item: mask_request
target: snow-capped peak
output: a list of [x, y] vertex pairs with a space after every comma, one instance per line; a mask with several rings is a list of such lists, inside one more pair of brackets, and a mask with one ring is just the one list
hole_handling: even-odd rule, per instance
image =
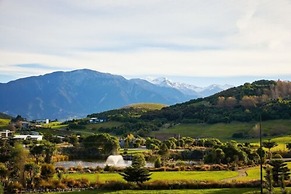
[[215, 84], [205, 87], [198, 87], [194, 85], [183, 83], [178, 82], [174, 82], [164, 77], [160, 77], [158, 78], [152, 79], [148, 79], [148, 81], [156, 85], [164, 87], [169, 87], [174, 88], [180, 91], [185, 94], [190, 95], [194, 95], [202, 97], [204, 97], [229, 88], [234, 86], [224, 84], [226, 85], [221, 85]]

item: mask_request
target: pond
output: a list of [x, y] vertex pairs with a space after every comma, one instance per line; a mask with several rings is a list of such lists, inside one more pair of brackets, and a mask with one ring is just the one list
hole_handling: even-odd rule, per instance
[[[108, 166], [123, 167], [127, 167], [131, 165], [133, 161], [129, 160], [123, 160], [123, 157], [120, 155], [110, 155], [107, 159], [106, 161], [85, 161], [81, 160], [67, 161], [56, 162], [55, 165], [57, 167], [61, 167], [66, 168], [75, 167], [90, 168], [94, 168], [99, 167], [104, 168], [107, 164]], [[146, 167], [152, 167], [155, 165], [152, 163], [146, 162]]]

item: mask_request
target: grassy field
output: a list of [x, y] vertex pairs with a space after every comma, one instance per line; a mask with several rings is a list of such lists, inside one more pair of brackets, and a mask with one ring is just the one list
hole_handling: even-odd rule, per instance
[[0, 128], [4, 128], [5, 126], [5, 129], [8, 124], [9, 124], [10, 120], [11, 119], [6, 119], [0, 118]]
[[[128, 154], [134, 154], [141, 153], [152, 152], [152, 150], [146, 149], [140, 149], [132, 148], [128, 148], [127, 151]], [[119, 154], [120, 152], [121, 154], [124, 152], [124, 148], [122, 148], [119, 150]]]
[[[163, 128], [160, 130], [152, 133], [153, 136], [163, 136], [167, 137], [176, 136], [179, 134], [182, 136], [188, 136], [198, 138], [204, 138], [202, 137], [208, 138], [214, 137], [219, 139], [223, 141], [228, 141], [232, 139], [233, 133], [238, 132], [242, 132], [247, 134], [251, 134], [255, 136], [258, 135], [259, 130], [259, 126], [258, 122], [250, 122], [246, 123], [242, 122], [234, 122], [230, 123], [205, 124], [180, 124], [167, 128]], [[270, 121], [266, 121], [262, 122], [262, 133], [269, 135], [277, 135], [282, 134], [287, 135], [291, 135], [291, 120], [274, 120]], [[237, 141], [248, 142], [256, 141], [258, 139], [237, 139]]]
[[[181, 194], [190, 194], [188, 193], [195, 194], [245, 194], [259, 194], [261, 189], [257, 188], [219, 188], [217, 189], [198, 189], [192, 190], [194, 189], [178, 190], [129, 190], [113, 191], [101, 190], [83, 191], [79, 192], [77, 191], [73, 192], [69, 192], [59, 193], [58, 194], [107, 194], [137, 194], [135, 193], [142, 194], [166, 194], [170, 193]], [[276, 187], [274, 194], [281, 193], [280, 189]], [[287, 187], [287, 191], [291, 192], [291, 189]], [[50, 193], [52, 194], [56, 194], [58, 193]]]
[[113, 121], [109, 121], [107, 122], [99, 123], [95, 123], [87, 124], [86, 126], [86, 130], [93, 130], [91, 131], [98, 130], [100, 128], [110, 128], [117, 127], [123, 124], [121, 122]]
[[[232, 171], [182, 171], [178, 172], [153, 172], [151, 178], [153, 178], [149, 181], [163, 180], [167, 181], [180, 180], [209, 180], [217, 181], [229, 178], [238, 176], [238, 172]], [[105, 173], [93, 174], [85, 173], [81, 174], [77, 173], [75, 174], [64, 174], [64, 177], [77, 179], [82, 178], [87, 178], [90, 182], [101, 181], [99, 182], [112, 181], [124, 181], [121, 176], [117, 173]]]
[[153, 103], [138, 103], [136, 104], [131, 104], [125, 107], [122, 108], [129, 108], [129, 107], [141, 109], [154, 110], [159, 110], [167, 106], [163, 104]]

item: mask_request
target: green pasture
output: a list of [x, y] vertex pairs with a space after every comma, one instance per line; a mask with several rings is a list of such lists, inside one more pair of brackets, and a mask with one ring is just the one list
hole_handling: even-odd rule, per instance
[[[200, 180], [217, 181], [221, 180], [238, 176], [238, 172], [232, 171], [177, 171], [173, 172], [152, 172], [151, 178], [153, 178], [149, 181], [166, 180], [164, 181], [191, 180]], [[95, 182], [97, 181], [101, 182], [110, 181], [123, 181], [122, 176], [117, 173], [94, 173], [96, 174], [88, 173], [75, 173], [73, 174], [64, 174], [64, 177], [71, 178], [75, 179], [86, 178], [91, 182]]]
[[42, 127], [47, 128], [54, 129], [58, 129], [67, 127], [66, 123], [65, 125], [60, 122], [56, 121], [57, 122], [51, 122], [47, 124], [43, 124]]
[[[132, 148], [128, 148], [127, 150], [127, 154], [135, 154], [140, 153], [153, 152], [151, 150], [147, 149], [140, 149]], [[122, 147], [119, 151], [119, 153], [123, 154], [121, 153], [123, 153], [125, 149], [123, 148]]]
[[10, 121], [10, 119], [6, 119], [0, 118], [0, 128], [2, 128], [7, 127]]
[[151, 133], [155, 136], [163, 136], [170, 137], [179, 135], [182, 136], [188, 136], [196, 138], [213, 138], [213, 137], [217, 138], [221, 140], [229, 140], [234, 132], [242, 131], [246, 131], [246, 130], [251, 128], [256, 124], [254, 123], [246, 123], [234, 122], [236, 123], [227, 124], [223, 123], [213, 124], [178, 124], [168, 128], [162, 128], [161, 130]]
[[131, 104], [123, 108], [125, 108], [130, 107], [139, 109], [154, 110], [160, 110], [165, 107], [167, 106], [167, 105], [155, 103], [138, 103], [134, 104]]
[[[166, 127], [162, 128], [158, 131], [152, 132], [152, 136], [170, 137], [179, 135], [182, 136], [188, 136], [196, 138], [217, 138], [223, 141], [227, 141], [231, 140], [234, 133], [241, 132], [251, 135], [255, 137], [259, 135], [259, 122], [233, 122], [231, 123], [204, 124], [178, 124], [170, 127]], [[262, 135], [263, 133], [265, 139], [272, 136], [278, 136], [283, 134], [286, 135], [291, 135], [291, 120], [271, 120], [262, 122], [261, 126], [262, 130]], [[256, 141], [259, 139], [255, 138], [256, 139], [236, 139], [237, 141], [246, 142], [244, 141], [251, 142]]]
[[109, 121], [107, 122], [95, 123], [91, 123], [86, 125], [86, 130], [90, 130], [92, 131], [97, 130], [98, 132], [98, 129], [103, 128], [110, 128], [117, 127], [123, 124], [122, 123], [122, 122], [113, 121]]
[[[110, 194], [137, 194], [135, 193], [142, 194], [166, 194], [170, 193], [181, 194], [190, 194], [188, 193], [195, 194], [245, 194], [259, 194], [260, 192], [260, 188], [219, 188], [215, 189], [193, 189], [173, 190], [122, 190], [118, 191], [98, 190], [78, 191], [69, 192], [57, 193], [60, 194]], [[276, 187], [274, 194], [277, 194], [281, 193], [280, 189]], [[287, 191], [291, 192], [291, 189], [287, 187]], [[56, 193], [50, 193], [53, 194], [58, 194]]]

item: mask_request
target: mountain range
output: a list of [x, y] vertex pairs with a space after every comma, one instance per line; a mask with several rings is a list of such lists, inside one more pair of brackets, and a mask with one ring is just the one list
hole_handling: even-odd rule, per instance
[[187, 101], [193, 99], [210, 95], [232, 86], [222, 86], [214, 85], [204, 88], [194, 86], [187, 84], [172, 82], [165, 78], [161, 78], [149, 81], [141, 79], [126, 79], [122, 76], [99, 72], [87, 69], [82, 69], [66, 72], [60, 71], [38, 76], [34, 76], [15, 80], [7, 83], [0, 83], [0, 112], [14, 116], [19, 115], [28, 119], [42, 119], [46, 118], [53, 119], [66, 119], [83, 117], [91, 113], [104, 111], [123, 107], [130, 104], [137, 103], [158, 103], [170, 105]]
[[235, 86], [232, 85], [228, 85], [228, 84], [223, 85], [213, 84], [209, 86], [205, 87], [200, 87], [190, 84], [183, 83], [177, 82], [173, 82], [170, 80], [164, 77], [160, 77], [160, 78], [153, 79], [149, 79], [148, 81], [156, 85], [158, 85], [164, 87], [174, 88], [182, 92], [183, 94], [191, 96], [206, 97], [224, 90], [225, 90]]

